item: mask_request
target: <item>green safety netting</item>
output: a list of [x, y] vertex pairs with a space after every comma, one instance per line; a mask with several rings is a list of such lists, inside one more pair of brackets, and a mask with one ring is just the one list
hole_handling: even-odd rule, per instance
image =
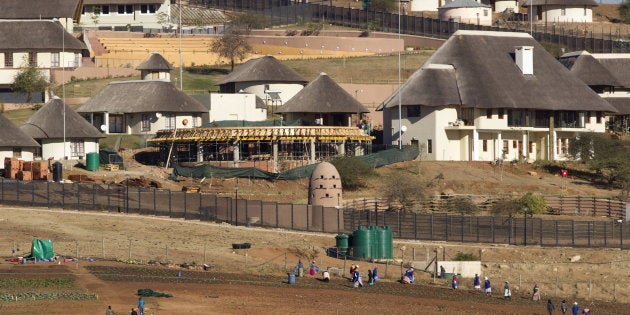
[[[240, 168], [220, 167], [207, 164], [203, 164], [191, 167], [187, 167], [179, 165], [175, 165], [169, 179], [174, 179], [180, 176], [198, 178], [211, 178], [215, 177], [222, 178], [253, 178], [275, 180], [285, 180], [305, 178], [309, 177], [317, 164], [312, 164], [295, 168], [284, 172], [276, 173], [264, 171], [255, 167]], [[378, 167], [399, 162], [413, 160], [418, 156], [419, 152], [418, 147], [406, 147], [402, 149], [391, 149], [357, 157], [374, 167]]]
[[116, 151], [112, 150], [105, 149], [101, 149], [100, 151], [99, 149], [99, 156], [100, 164], [104, 165], [107, 164], [116, 164], [123, 165], [123, 159]]
[[52, 240], [48, 240], [32, 239], [31, 257], [41, 260], [48, 260], [54, 257], [53, 245]]

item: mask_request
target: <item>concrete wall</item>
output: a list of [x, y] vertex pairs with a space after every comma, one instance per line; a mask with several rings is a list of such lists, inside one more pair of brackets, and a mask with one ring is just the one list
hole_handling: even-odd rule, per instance
[[440, 267], [443, 266], [446, 273], [452, 273], [461, 274], [462, 277], [469, 278], [474, 278], [475, 274], [481, 275], [481, 261], [438, 261], [438, 273], [441, 271]]
[[503, 12], [507, 10], [510, 10], [514, 12], [518, 12], [519, 10], [518, 1], [508, 0], [504, 0], [500, 1], [495, 1], [495, 12], [499, 13]]
[[267, 117], [267, 110], [265, 109], [256, 108], [255, 94], [243, 93], [230, 94], [228, 93], [213, 93], [209, 94], [210, 99], [209, 122], [217, 121], [230, 120], [259, 121], [264, 121]]
[[546, 12], [544, 6], [533, 6], [533, 17], [537, 19], [539, 11], [542, 11], [542, 16], [541, 21], [556, 22], [586, 22], [588, 23], [593, 22], [592, 13], [592, 6], [586, 6], [586, 10], [583, 5], [577, 6], [570, 6], [550, 5], [546, 5]]

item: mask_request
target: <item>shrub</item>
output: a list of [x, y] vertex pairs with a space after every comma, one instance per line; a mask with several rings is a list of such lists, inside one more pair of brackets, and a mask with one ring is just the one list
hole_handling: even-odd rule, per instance
[[375, 175], [373, 167], [364, 161], [356, 157], [338, 157], [330, 161], [336, 168], [340, 175], [343, 189], [354, 190], [365, 186], [365, 179]]
[[475, 261], [479, 260], [475, 255], [470, 253], [466, 253], [458, 252], [455, 256], [453, 260], [456, 261]]
[[527, 207], [528, 213], [532, 214], [537, 214], [544, 213], [547, 209], [546, 202], [543, 197], [539, 196], [535, 196], [532, 192], [528, 192], [519, 199], [520, 210], [519, 213], [523, 213]]
[[491, 209], [491, 213], [498, 216], [505, 216], [512, 217], [522, 209], [518, 200], [509, 199], [504, 197], [504, 199], [500, 199], [494, 202]]
[[463, 196], [460, 196], [449, 199], [446, 204], [446, 207], [449, 212], [457, 212], [461, 214], [473, 214], [479, 212], [479, 207], [475, 204], [468, 198]]

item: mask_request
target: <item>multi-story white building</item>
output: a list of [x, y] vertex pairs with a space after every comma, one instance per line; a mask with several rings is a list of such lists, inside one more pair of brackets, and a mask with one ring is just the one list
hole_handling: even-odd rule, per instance
[[418, 70], [391, 96], [382, 104], [385, 144], [418, 145], [423, 159], [434, 160], [477, 161], [516, 160], [559, 160], [567, 158], [569, 140], [584, 132], [604, 132], [606, 128], [606, 115], [618, 111], [563, 66], [529, 35], [524, 33], [469, 31], [458, 31], [448, 39], [422, 67]]
[[57, 19], [64, 27], [68, 32], [72, 33], [74, 24], [79, 22], [81, 14], [81, 0], [48, 0], [44, 1], [40, 0], [3, 0], [0, 5], [0, 20], [50, 20]]
[[83, 6], [81, 16], [81, 25], [85, 27], [96, 28], [100, 27], [113, 28], [130, 28], [134, 27], [149, 28], [161, 28], [171, 23], [171, 0], [83, 0]]
[[[32, 65], [40, 69], [42, 75], [50, 81], [51, 69], [74, 68], [81, 66], [82, 60], [82, 51], [87, 48], [83, 43], [66, 31], [59, 22], [48, 20], [0, 20], [0, 101], [7, 103], [19, 103], [25, 101], [26, 96], [14, 93], [11, 89], [15, 76], [27, 66]], [[33, 95], [32, 102], [46, 102], [45, 90]]]

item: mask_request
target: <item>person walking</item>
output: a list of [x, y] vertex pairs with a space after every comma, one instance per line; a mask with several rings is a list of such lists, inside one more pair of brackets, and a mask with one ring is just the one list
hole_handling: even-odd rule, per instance
[[485, 293], [487, 296], [491, 296], [492, 292], [492, 288], [491, 283], [488, 277], [484, 277], [484, 287]]
[[549, 299], [548, 298], [547, 306], [547, 310], [549, 314], [549, 315], [553, 315], [552, 314], [555, 308], [551, 300]]
[[577, 302], [574, 302], [572, 308], [572, 314], [574, 315], [578, 315], [579, 311], [579, 307]]
[[568, 309], [568, 304], [567, 306], [566, 300], [563, 299], [561, 302], [560, 309], [563, 315], [565, 315]]
[[378, 279], [379, 281], [378, 274], [378, 270], [376, 266], [375, 266], [372, 271], [373, 282], [373, 286]]
[[303, 264], [300, 259], [297, 264], [297, 271], [298, 277], [303, 277], [304, 275], [304, 271]]
[[114, 313], [111, 307], [112, 306], [108, 306], [107, 310], [106, 311], [106, 315], [114, 315]]
[[318, 268], [315, 261], [312, 261], [312, 263], [310, 265], [309, 275], [311, 276], [315, 276], [316, 273], [318, 273]]
[[452, 278], [452, 284], [451, 284], [453, 289], [457, 289], [458, 287], [458, 281], [457, 276], [455, 273]]
[[144, 308], [145, 302], [141, 296], [138, 300], [138, 315], [144, 315]]
[[539, 286], [538, 286], [536, 282], [534, 285], [532, 299], [534, 301], [540, 301], [541, 299]]
[[133, 308], [132, 307], [130, 315], [138, 315], [137, 311]]
[[354, 278], [355, 280], [353, 284], [353, 288], [363, 287], [363, 284], [361, 275], [358, 269], [359, 266], [357, 265], [355, 269], [355, 274]]
[[504, 288], [504, 299], [507, 300], [511, 300], [511, 291], [510, 286], [508, 281], [505, 281]]
[[368, 269], [367, 273], [368, 277], [368, 285], [373, 285], [373, 273], [371, 269]]
[[479, 290], [481, 288], [480, 281], [478, 274], [475, 274], [474, 280], [473, 281], [473, 285], [474, 289]]

